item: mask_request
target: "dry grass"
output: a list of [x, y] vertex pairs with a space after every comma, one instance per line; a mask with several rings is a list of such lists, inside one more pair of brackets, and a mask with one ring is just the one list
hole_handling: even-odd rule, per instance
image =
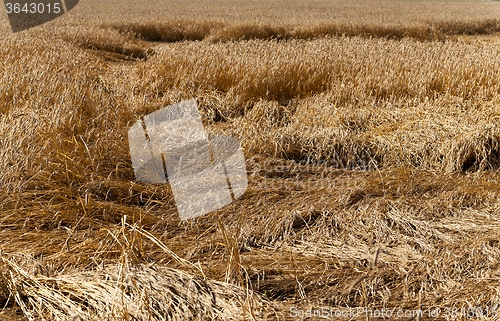
[[211, 21], [202, 21], [183, 19], [176, 19], [168, 23], [148, 22], [103, 24], [103, 27], [114, 29], [146, 41], [153, 41], [172, 42], [188, 40], [193, 41], [206, 39], [212, 41], [244, 40], [257, 39], [278, 39], [282, 40], [293, 39], [312, 39], [327, 36], [345, 36], [352, 37], [357, 36], [396, 39], [409, 38], [423, 41], [428, 40], [444, 40], [447, 36], [458, 35], [474, 35], [495, 33], [500, 31], [500, 21], [493, 19], [466, 21], [454, 21], [446, 20], [434, 22], [430, 21], [403, 25], [394, 23], [390, 24], [349, 22], [323, 23], [311, 23], [305, 26], [297, 25], [278, 25], [267, 23], [258, 24], [254, 23], [227, 23]]
[[[28, 320], [188, 320], [290, 319], [289, 309], [355, 306], [429, 310], [438, 307], [499, 307], [498, 285], [500, 265], [499, 227], [500, 105], [499, 21], [495, 19], [499, 3], [436, 3], [364, 2], [337, 0], [309, 4], [293, 1], [285, 4], [239, 3], [244, 20], [224, 1], [217, 7], [202, 4], [173, 3], [167, 10], [160, 6], [144, 19], [145, 2], [118, 7], [112, 0], [102, 9], [117, 10], [107, 18], [85, 3], [50, 27], [4, 37], [0, 43], [0, 156], [0, 305]], [[196, 97], [208, 132], [239, 137], [245, 150], [250, 189], [234, 203], [212, 214], [180, 223], [170, 186], [135, 182], [128, 149], [127, 130], [136, 119], [169, 104]], [[446, 15], [436, 13], [436, 8], [446, 8]], [[0, 318], [17, 318], [5, 311]]]

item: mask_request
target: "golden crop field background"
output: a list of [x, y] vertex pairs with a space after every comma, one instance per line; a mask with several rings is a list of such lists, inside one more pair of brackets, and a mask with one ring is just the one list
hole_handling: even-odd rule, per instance
[[[484, 319], [492, 319], [500, 304], [500, 123], [500, 2], [325, 1], [129, 1], [104, 1], [88, 0], [57, 21], [12, 35], [6, 17], [2, 20], [0, 47], [0, 296], [0, 320], [297, 320], [292, 311], [339, 310], [349, 307], [407, 311], [421, 309], [425, 317], [440, 307], [442, 320], [455, 307], [460, 314], [448, 318], [462, 320], [481, 307]], [[135, 179], [130, 157], [127, 131], [137, 119], [168, 105], [195, 97], [207, 132], [238, 137], [244, 149], [249, 185], [247, 192], [233, 203], [212, 213], [181, 223], [169, 185], [141, 183]]]

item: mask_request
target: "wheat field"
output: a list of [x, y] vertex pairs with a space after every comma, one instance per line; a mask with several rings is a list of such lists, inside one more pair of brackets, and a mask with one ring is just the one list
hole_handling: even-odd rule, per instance
[[[107, 1], [87, 0], [59, 20], [13, 35], [5, 16], [0, 25], [0, 156], [0, 320], [326, 320], [314, 311], [341, 311], [350, 307], [374, 311], [422, 311], [423, 316], [404, 315], [394, 320], [498, 320], [495, 312], [500, 306], [500, 2], [324, 0], [260, 1]], [[135, 179], [129, 152], [127, 131], [137, 119], [171, 104], [196, 98], [205, 128], [210, 133], [237, 137], [244, 149], [249, 185], [246, 194], [217, 212], [180, 222], [170, 185], [141, 183]], [[359, 320], [383, 320], [373, 313], [344, 317]]]

